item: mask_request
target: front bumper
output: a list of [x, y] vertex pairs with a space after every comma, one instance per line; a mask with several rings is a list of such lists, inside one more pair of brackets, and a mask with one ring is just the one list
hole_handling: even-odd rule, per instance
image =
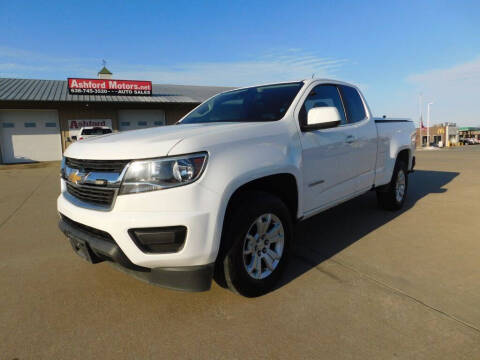
[[[204, 265], [215, 262], [219, 246], [221, 233], [221, 218], [218, 213], [221, 208], [220, 195], [198, 184], [194, 183], [187, 186], [145, 193], [118, 196], [114, 206], [110, 211], [101, 211], [82, 202], [65, 191], [60, 194], [57, 201], [57, 207], [59, 213], [76, 222], [108, 233], [126, 256], [133, 264], [147, 268], [165, 268]], [[179, 251], [168, 253], [151, 253], [143, 251], [132, 239], [129, 230], [145, 228], [172, 227], [183, 226], [187, 229], [184, 245]]]
[[214, 264], [199, 265], [195, 266], [147, 268], [133, 264], [124, 253], [112, 237], [107, 233], [76, 222], [62, 215], [59, 224], [59, 228], [69, 239], [73, 249], [79, 256], [91, 263], [98, 263], [104, 261], [110, 261], [125, 272], [141, 280], [164, 287], [178, 290], [193, 291], [205, 291], [210, 289], [213, 274]]

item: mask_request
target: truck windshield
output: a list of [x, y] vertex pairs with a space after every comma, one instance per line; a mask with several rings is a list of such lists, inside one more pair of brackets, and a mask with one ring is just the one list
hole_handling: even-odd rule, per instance
[[182, 120], [179, 124], [203, 123], [214, 122], [258, 122], [275, 121], [280, 119], [284, 116], [298, 92], [303, 85], [303, 82], [279, 84], [255, 87], [227, 92], [216, 96], [201, 105]]

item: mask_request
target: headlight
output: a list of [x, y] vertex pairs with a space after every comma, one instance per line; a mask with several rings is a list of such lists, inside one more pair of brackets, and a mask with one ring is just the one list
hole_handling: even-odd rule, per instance
[[188, 184], [194, 182], [200, 177], [207, 162], [207, 153], [199, 153], [186, 155], [147, 160], [134, 161], [130, 163], [123, 180], [120, 190], [120, 194], [127, 194], [145, 192], [164, 189]]

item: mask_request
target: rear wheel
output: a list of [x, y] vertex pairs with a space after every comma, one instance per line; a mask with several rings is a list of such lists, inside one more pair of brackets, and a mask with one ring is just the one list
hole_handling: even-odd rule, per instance
[[384, 188], [377, 190], [377, 199], [380, 206], [385, 209], [390, 210], [398, 210], [402, 208], [405, 201], [408, 187], [408, 177], [407, 164], [402, 160], [397, 160], [392, 177], [391, 182]]
[[224, 256], [218, 259], [220, 267], [223, 272], [225, 282], [229, 289], [244, 296], [259, 296], [273, 289], [286, 265], [291, 237], [291, 221], [288, 209], [280, 199], [270, 194], [262, 192], [247, 192], [241, 195], [242, 200], [235, 202], [227, 215], [222, 240], [225, 247]]

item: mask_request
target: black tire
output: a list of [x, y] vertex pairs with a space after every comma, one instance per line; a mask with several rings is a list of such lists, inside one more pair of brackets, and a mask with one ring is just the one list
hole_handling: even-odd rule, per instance
[[[269, 292], [274, 288], [287, 264], [289, 253], [289, 247], [292, 236], [292, 221], [288, 208], [279, 198], [269, 193], [258, 191], [249, 191], [239, 195], [229, 208], [224, 224], [222, 236], [222, 244], [217, 262], [216, 280], [220, 284], [224, 283], [230, 290], [238, 294], [249, 297], [256, 297]], [[267, 256], [266, 252], [271, 255], [270, 249], [278, 253], [280, 241], [264, 245], [268, 241], [264, 235], [260, 243], [252, 241], [253, 235], [247, 241], [247, 233], [252, 234], [259, 230], [258, 225], [254, 224], [258, 218], [265, 219], [264, 225], [270, 220], [268, 227], [263, 234], [274, 227], [279, 228], [278, 221], [280, 221], [283, 228], [283, 245], [281, 255], [273, 271], [267, 268], [267, 260], [273, 266], [276, 261], [270, 262], [275, 257]], [[257, 263], [253, 261], [254, 256], [260, 259], [260, 273], [251, 267], [252, 275], [247, 272], [248, 263]], [[252, 248], [248, 247], [253, 243], [258, 250], [253, 251], [248, 262], [249, 255], [244, 255], [244, 250], [248, 248], [249, 252]], [[264, 268], [266, 273], [271, 272], [267, 277], [259, 279], [253, 276], [261, 276]], [[281, 234], [276, 237], [281, 239]], [[246, 261], [243, 256], [247, 257]]]
[[[384, 209], [393, 211], [398, 210], [402, 208], [405, 201], [407, 195], [408, 185], [408, 167], [406, 163], [402, 160], [397, 159], [392, 176], [391, 182], [387, 185], [381, 189], [377, 189], [377, 198], [379, 206]], [[397, 195], [397, 187], [396, 187], [400, 172], [403, 172], [405, 181], [405, 185], [403, 195], [400, 201]]]

